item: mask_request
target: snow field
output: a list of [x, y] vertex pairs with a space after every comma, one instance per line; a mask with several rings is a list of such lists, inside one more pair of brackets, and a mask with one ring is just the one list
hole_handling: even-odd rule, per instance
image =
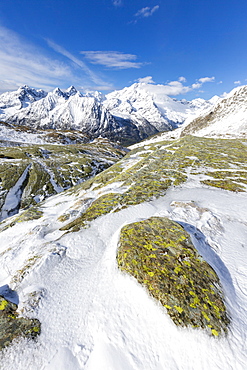
[[[74, 198], [61, 195], [51, 198], [45, 203], [44, 214], [41, 225], [39, 220], [21, 224], [5, 232], [6, 236], [3, 241], [6, 246], [12, 239], [12, 249], [16, 247], [16, 255], [8, 254], [11, 273], [21, 265], [17, 251], [21, 239], [21, 253], [24, 260], [25, 254], [38, 252], [43, 249], [45, 257], [19, 285], [17, 290], [21, 303], [28, 298], [28, 294], [33, 291], [43, 292], [39, 305], [32, 313], [42, 322], [42, 331], [37, 343], [22, 341], [8, 348], [2, 358], [5, 369], [27, 369], [36, 370], [40, 369], [133, 370], [149, 370], [232, 369], [243, 370], [246, 363], [246, 309], [247, 297], [245, 289], [246, 275], [245, 269], [247, 232], [246, 215], [246, 194], [234, 194], [222, 190], [201, 188], [193, 189], [184, 187], [174, 190], [169, 190], [165, 196], [154, 201], [127, 208], [115, 214], [109, 214], [92, 222], [90, 227], [77, 233], [63, 235], [58, 229], [57, 215], [70, 206]], [[116, 250], [120, 230], [124, 225], [152, 216], [167, 216], [177, 221], [186, 223], [187, 230], [192, 234], [200, 253], [204, 254], [204, 258], [213, 265], [220, 277], [226, 297], [226, 304], [233, 321], [228, 336], [221, 338], [211, 338], [200, 330], [176, 327], [164, 310], [133, 278], [121, 273], [116, 266]], [[194, 200], [198, 208], [178, 206], [169, 207], [172, 202], [183, 202]], [[10, 279], [6, 271], [0, 282], [8, 284]], [[213, 247], [208, 245], [207, 240]]]

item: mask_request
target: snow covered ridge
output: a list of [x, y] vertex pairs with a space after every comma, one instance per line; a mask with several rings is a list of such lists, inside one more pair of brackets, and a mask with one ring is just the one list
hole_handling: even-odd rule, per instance
[[182, 136], [190, 134], [207, 137], [243, 138], [247, 138], [247, 86], [241, 86], [234, 89], [223, 99], [222, 99], [208, 112], [191, 121], [189, 124], [184, 126], [181, 131], [182, 132]]
[[179, 101], [164, 94], [162, 85], [158, 85], [143, 83], [136, 83], [128, 87], [127, 87], [122, 90], [109, 93], [103, 103], [106, 108], [110, 110], [112, 114], [130, 119], [142, 125], [144, 120], [150, 123], [159, 131], [167, 131], [176, 128], [184, 122], [186, 118], [193, 116], [197, 113], [211, 107], [215, 103], [212, 101], [206, 101], [202, 99], [195, 99], [190, 102], [185, 100]]
[[101, 171], [114, 163], [124, 155], [125, 151], [115, 145], [111, 144], [107, 139], [97, 139], [93, 143], [81, 145], [51, 145], [45, 144], [41, 146], [37, 145], [26, 145], [22, 147], [6, 147], [0, 148], [0, 170], [1, 174], [0, 187], [0, 221], [12, 215], [18, 213], [19, 209], [26, 208], [33, 204], [36, 204], [48, 197], [58, 193], [87, 179], [91, 176], [94, 176]]
[[[226, 97], [221, 99], [213, 97], [211, 101], [215, 104], [202, 111], [197, 112], [196, 117], [189, 116], [181, 126], [174, 130], [157, 134], [144, 141], [147, 144], [164, 140], [178, 139], [187, 135], [194, 135], [200, 137], [223, 138], [227, 139], [236, 138], [247, 138], [247, 86], [241, 86], [232, 90]], [[130, 147], [133, 149], [145, 144], [141, 142], [133, 145]]]
[[[30, 209], [1, 222], [0, 270], [1, 286], [8, 286], [18, 294], [20, 315], [38, 319], [41, 324], [41, 332], [36, 342], [20, 339], [4, 350], [0, 356], [5, 369], [75, 369], [96, 370], [123, 369], [134, 370], [153, 369], [157, 370], [174, 369], [244, 369], [247, 359], [245, 344], [247, 324], [246, 259], [247, 212], [246, 207], [247, 193], [246, 140], [229, 140], [200, 138], [189, 136], [178, 140], [150, 143], [133, 150], [117, 163], [86, 182], [50, 198]], [[116, 258], [121, 235], [132, 246], [134, 253], [139, 244], [147, 251], [147, 262], [140, 267], [141, 262], [134, 255], [131, 259], [132, 268], [136, 264], [139, 273], [145, 272], [143, 286], [132, 276], [120, 272]], [[166, 288], [163, 292], [169, 301], [164, 307], [148, 294], [148, 285], [157, 290], [161, 290], [162, 281], [154, 280], [155, 271], [150, 269], [155, 257], [164, 264], [159, 268], [169, 278], [169, 284], [176, 284], [176, 297]], [[207, 262], [219, 277], [212, 286], [203, 286], [195, 270], [194, 281], [189, 281], [193, 253], [198, 263]], [[213, 301], [214, 293], [219, 288], [228, 319], [226, 331], [216, 330], [211, 322], [213, 314], [221, 324], [222, 305]], [[200, 312], [204, 327], [192, 328], [190, 324], [182, 327], [179, 321], [184, 319], [185, 308], [187, 314]], [[170, 241], [158, 229], [157, 219], [166, 225]], [[146, 228], [147, 236], [134, 235], [132, 229], [137, 227], [138, 233]], [[178, 245], [184, 249], [184, 255], [176, 256], [175, 250]], [[167, 244], [158, 248], [159, 236]], [[174, 312], [180, 325], [176, 325], [171, 318]], [[192, 246], [188, 240], [188, 233], [197, 252], [192, 252]], [[128, 258], [128, 251], [120, 259]], [[189, 291], [185, 294], [188, 285]]]
[[15, 91], [0, 95], [0, 120], [16, 125], [23, 125], [37, 129], [77, 130], [93, 139], [100, 136], [109, 138], [114, 141], [120, 141], [124, 145], [133, 144], [161, 131], [169, 131], [179, 126], [189, 117], [193, 116], [206, 109], [211, 108], [215, 101], [205, 101], [201, 99], [196, 99], [191, 102], [175, 100], [160, 92], [159, 87], [163, 85], [154, 85], [142, 83], [136, 83], [131, 86], [122, 90], [113, 92], [105, 96], [97, 92], [83, 94], [76, 90], [73, 86], [64, 92], [57, 88], [51, 92], [47, 93], [24, 86]]

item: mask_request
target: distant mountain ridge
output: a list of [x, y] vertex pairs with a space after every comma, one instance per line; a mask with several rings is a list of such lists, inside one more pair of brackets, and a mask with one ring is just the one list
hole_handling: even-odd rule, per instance
[[208, 108], [213, 105], [210, 101], [206, 101], [203, 99], [197, 99], [190, 101], [183, 100], [179, 101], [170, 97], [164, 93], [164, 86], [144, 83], [136, 83], [119, 91], [115, 91], [106, 95], [106, 98], [103, 103], [112, 114], [126, 119], [130, 119], [139, 125], [143, 124], [143, 119], [152, 124], [159, 132], [172, 130], [184, 122], [187, 117], [193, 115], [197, 112]]
[[[220, 101], [217, 97], [208, 102], [198, 99], [192, 102], [179, 102], [164, 95], [161, 87], [138, 85], [104, 97], [96, 93], [82, 95], [72, 87], [64, 92], [57, 88], [51, 93], [37, 92], [25, 87], [4, 97], [1, 103], [2, 114], [9, 123], [0, 121], [0, 235], [1, 239], [0, 250], [0, 354], [4, 369], [116, 369], [181, 369], [189, 366], [191, 370], [206, 369], [243, 369], [247, 359], [245, 348], [247, 325], [246, 263], [247, 207], [247, 140], [242, 137], [232, 139], [226, 134], [240, 135], [246, 121], [247, 87], [237, 89]], [[92, 109], [95, 121], [88, 121], [89, 130], [116, 137], [122, 133], [133, 140], [131, 131], [144, 136], [152, 127], [157, 131], [166, 125], [179, 128], [155, 135], [126, 149], [103, 138], [92, 139], [80, 130], [80, 118]], [[100, 126], [96, 114], [105, 111], [115, 122]], [[223, 138], [197, 137], [206, 129], [208, 135], [222, 135]], [[75, 126], [78, 122], [78, 130], [71, 129], [69, 118]], [[64, 144], [68, 141], [69, 145], [53, 145], [60, 141]], [[89, 111], [80, 110], [83, 104]], [[63, 130], [64, 122], [70, 130]], [[18, 125], [11, 122], [14, 116]], [[82, 145], [80, 140], [89, 141]]]
[[241, 86], [234, 89], [222, 99], [217, 102], [211, 109], [190, 122], [190, 123], [182, 128], [182, 136], [190, 134], [209, 137], [216, 137], [247, 138], [247, 86]]
[[190, 102], [173, 99], [163, 93], [163, 85], [157, 85], [142, 83], [135, 83], [129, 87], [108, 94], [104, 96], [97, 92], [82, 94], [72, 86], [66, 92], [56, 88], [51, 92], [47, 93], [42, 90], [36, 90], [27, 86], [20, 87], [17, 91], [9, 92], [0, 95], [0, 120], [16, 125], [24, 125], [35, 129], [76, 130], [88, 136], [92, 139], [99, 137], [105, 137], [113, 141], [118, 141], [125, 145], [133, 144], [159, 132], [172, 130], [180, 125], [188, 118], [211, 107], [214, 103], [200, 99], [196, 99]]

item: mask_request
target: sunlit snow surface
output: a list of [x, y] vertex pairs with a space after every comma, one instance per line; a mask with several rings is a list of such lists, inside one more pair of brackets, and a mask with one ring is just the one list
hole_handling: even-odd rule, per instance
[[[194, 188], [188, 183], [182, 188], [172, 189], [163, 197], [151, 202], [130, 207], [117, 213], [109, 214], [94, 221], [89, 228], [76, 233], [67, 234], [58, 239], [63, 234], [59, 229], [61, 224], [57, 222], [57, 216], [68, 209], [74, 201], [74, 196], [61, 194], [47, 200], [43, 207], [44, 215], [41, 219], [18, 224], [1, 233], [1, 251], [11, 248], [0, 259], [1, 267], [0, 272], [1, 286], [10, 283], [10, 279], [30, 255], [42, 255], [40, 262], [16, 288], [20, 301], [19, 310], [28, 298], [28, 294], [34, 291], [40, 292], [41, 299], [38, 307], [30, 313], [42, 322], [42, 333], [36, 342], [23, 340], [9, 347], [1, 356], [1, 369], [47, 369], [125, 370], [210, 369], [244, 369], [247, 362], [246, 344], [247, 322], [246, 258], [247, 254], [247, 197], [245, 193], [238, 194], [216, 189]], [[192, 233], [193, 239], [201, 254], [216, 270], [221, 280], [226, 298], [226, 304], [232, 320], [228, 336], [221, 339], [210, 337], [201, 330], [180, 328], [175, 326], [163, 308], [132, 278], [117, 270], [116, 251], [120, 229], [126, 224], [153, 216], [166, 216], [180, 222]], [[198, 207], [189, 207], [192, 199]]]
[[[17, 291], [19, 298], [19, 311], [39, 319], [42, 325], [42, 331], [36, 342], [23, 340], [13, 344], [0, 355], [0, 368], [8, 370], [68, 370], [72, 369], [99, 370], [243, 370], [247, 368], [247, 226], [247, 194], [202, 187], [194, 174], [193, 179], [178, 187], [169, 190], [166, 195], [156, 200], [127, 208], [117, 213], [112, 213], [91, 222], [90, 227], [75, 233], [66, 234], [59, 230], [61, 223], [57, 221], [58, 216], [65, 213], [77, 200], [75, 196], [62, 193], [45, 201], [42, 207], [43, 217], [32, 221], [19, 223], [1, 232], [0, 255], [0, 289], [7, 284]], [[182, 224], [191, 235], [193, 241], [199, 252], [216, 271], [222, 283], [228, 312], [231, 317], [231, 325], [227, 336], [219, 338], [210, 337], [200, 329], [181, 328], [176, 326], [167, 314], [165, 308], [161, 307], [134, 278], [124, 274], [118, 270], [116, 260], [116, 249], [121, 228], [126, 224], [145, 219], [152, 216], [166, 216]], [[22, 281], [11, 282], [14, 276], [34, 257], [40, 257]], [[179, 137], [181, 128], [145, 143]], [[110, 187], [97, 190], [103, 192], [122, 192], [121, 183], [112, 183]], [[139, 158], [135, 156], [125, 163], [126, 168], [130, 168]], [[30, 297], [34, 291], [39, 305], [32, 304]], [[94, 198], [97, 191], [88, 192], [87, 196]]]

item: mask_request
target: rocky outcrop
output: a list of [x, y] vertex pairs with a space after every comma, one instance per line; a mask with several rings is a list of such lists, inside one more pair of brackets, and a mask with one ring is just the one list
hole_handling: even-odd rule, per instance
[[22, 317], [18, 317], [17, 309], [17, 305], [5, 299], [4, 297], [0, 296], [0, 350], [9, 345], [15, 339], [22, 337], [33, 339], [39, 335], [41, 330], [41, 326], [39, 320], [35, 319], [30, 319]]
[[137, 281], [147, 288], [151, 295], [155, 298], [166, 308], [168, 313], [176, 325], [186, 326], [199, 327], [204, 329], [212, 335], [217, 336], [227, 331], [227, 328], [230, 321], [227, 315], [223, 299], [222, 291], [219, 280], [215, 272], [209, 265], [198, 253], [192, 243], [188, 234], [179, 224], [164, 217], [152, 217], [152, 218], [125, 226], [121, 230], [117, 256], [118, 265], [121, 270], [126, 272], [135, 277]]

